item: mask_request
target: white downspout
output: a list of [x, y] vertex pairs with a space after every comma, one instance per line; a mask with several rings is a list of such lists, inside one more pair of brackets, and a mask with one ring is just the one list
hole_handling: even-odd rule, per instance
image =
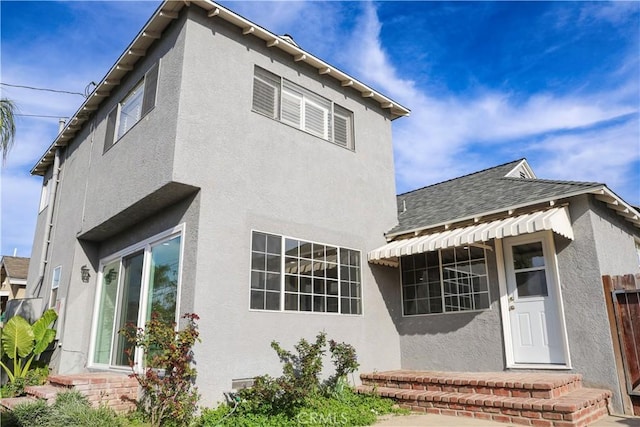
[[[59, 180], [60, 158], [61, 148], [57, 147], [55, 152], [49, 197], [47, 213], [45, 224], [45, 230], [43, 240], [41, 256], [40, 260], [38, 278], [36, 284], [31, 293], [33, 298], [37, 287], [39, 297], [44, 278], [46, 266], [48, 262], [48, 256], [51, 233], [53, 226], [53, 215], [54, 207], [57, 191], [57, 185]], [[66, 120], [61, 118], [59, 121], [59, 134], [64, 128]]]

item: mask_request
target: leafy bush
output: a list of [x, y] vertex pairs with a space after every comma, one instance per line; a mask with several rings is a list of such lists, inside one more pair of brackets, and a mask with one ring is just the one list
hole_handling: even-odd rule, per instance
[[22, 317], [18, 315], [12, 317], [4, 326], [1, 333], [0, 358], [5, 359], [6, 363], [0, 360], [0, 365], [6, 373], [10, 382], [25, 378], [29, 371], [31, 365], [35, 358], [44, 352], [50, 344], [54, 341], [56, 334], [55, 329], [48, 328], [58, 317], [57, 313], [52, 309], [48, 309], [43, 313], [41, 317], [32, 324]]
[[20, 396], [25, 394], [24, 390], [26, 386], [40, 385], [45, 384], [49, 373], [49, 369], [46, 365], [41, 367], [33, 368], [26, 372], [25, 376], [22, 378], [15, 378], [13, 382], [9, 382], [0, 388], [0, 397], [4, 398]]
[[267, 427], [324, 426], [328, 425], [359, 426], [370, 425], [376, 422], [378, 416], [390, 413], [405, 413], [409, 411], [396, 409], [392, 400], [381, 398], [377, 396], [357, 394], [347, 387], [339, 396], [318, 396], [307, 398], [304, 404], [298, 407], [290, 414], [278, 413], [269, 414], [252, 412], [252, 406], [246, 402], [239, 403], [235, 409], [227, 404], [222, 405], [215, 409], [205, 409], [196, 425], [200, 427]]
[[329, 349], [336, 372], [323, 383], [320, 379], [323, 364], [322, 359], [326, 352], [326, 333], [320, 332], [312, 344], [303, 338], [294, 346], [295, 352], [285, 350], [275, 341], [270, 343], [283, 365], [283, 375], [275, 379], [266, 375], [255, 378], [253, 387], [238, 392], [238, 400], [232, 405], [224, 404], [215, 409], [204, 410], [198, 422], [199, 426], [235, 426], [252, 427], [265, 426], [276, 427], [305, 425], [322, 426], [331, 424], [348, 425], [369, 425], [376, 421], [378, 415], [398, 411], [393, 408], [393, 401], [375, 396], [359, 395], [352, 390], [347, 381], [347, 375], [354, 372], [359, 366], [354, 347], [348, 344], [329, 341]]
[[58, 394], [54, 405], [48, 406], [44, 400], [39, 400], [29, 403], [17, 405], [7, 416], [3, 416], [2, 427], [48, 427], [71, 426], [112, 427], [123, 426], [123, 420], [111, 409], [106, 407], [92, 408], [86, 398], [76, 390]]
[[[142, 373], [134, 371], [130, 376], [136, 378], [142, 389], [142, 396], [138, 406], [153, 426], [168, 425], [187, 426], [196, 410], [199, 395], [194, 384], [197, 372], [193, 365], [193, 345], [200, 340], [196, 322], [200, 318], [195, 314], [186, 314], [182, 317], [188, 322], [182, 330], [176, 331], [176, 322], [168, 323], [163, 321], [154, 312], [144, 329], [130, 325], [119, 332], [134, 346], [142, 348], [145, 352], [145, 371]], [[130, 366], [134, 368], [132, 356], [129, 351]]]

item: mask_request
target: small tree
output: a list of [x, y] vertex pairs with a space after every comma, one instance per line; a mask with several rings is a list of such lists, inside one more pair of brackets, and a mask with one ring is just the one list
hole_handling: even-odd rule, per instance
[[194, 384], [197, 372], [193, 365], [193, 345], [200, 341], [196, 321], [200, 318], [195, 314], [185, 314], [186, 324], [183, 329], [177, 331], [175, 322], [168, 323], [161, 320], [156, 313], [152, 313], [151, 319], [144, 328], [137, 328], [132, 323], [120, 331], [130, 343], [143, 349], [145, 353], [145, 370], [141, 372], [135, 369], [133, 357], [134, 348], [127, 351], [133, 372], [130, 376], [137, 380], [142, 389], [142, 396], [139, 402], [139, 407], [154, 427], [164, 425], [188, 425], [196, 410], [199, 394]]

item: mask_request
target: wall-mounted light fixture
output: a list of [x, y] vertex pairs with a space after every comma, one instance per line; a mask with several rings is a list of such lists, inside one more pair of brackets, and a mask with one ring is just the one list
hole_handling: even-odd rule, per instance
[[88, 283], [90, 279], [90, 272], [89, 268], [85, 265], [84, 264], [81, 268], [81, 278], [83, 283]]

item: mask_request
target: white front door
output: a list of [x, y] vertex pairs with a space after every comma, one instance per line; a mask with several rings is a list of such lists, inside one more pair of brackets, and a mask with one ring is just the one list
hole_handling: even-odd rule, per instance
[[518, 364], [565, 364], [564, 336], [560, 317], [555, 269], [553, 258], [553, 248], [549, 242], [551, 236], [537, 234], [520, 236], [504, 240], [504, 258], [508, 297], [508, 313], [510, 325], [513, 351], [513, 363]]

